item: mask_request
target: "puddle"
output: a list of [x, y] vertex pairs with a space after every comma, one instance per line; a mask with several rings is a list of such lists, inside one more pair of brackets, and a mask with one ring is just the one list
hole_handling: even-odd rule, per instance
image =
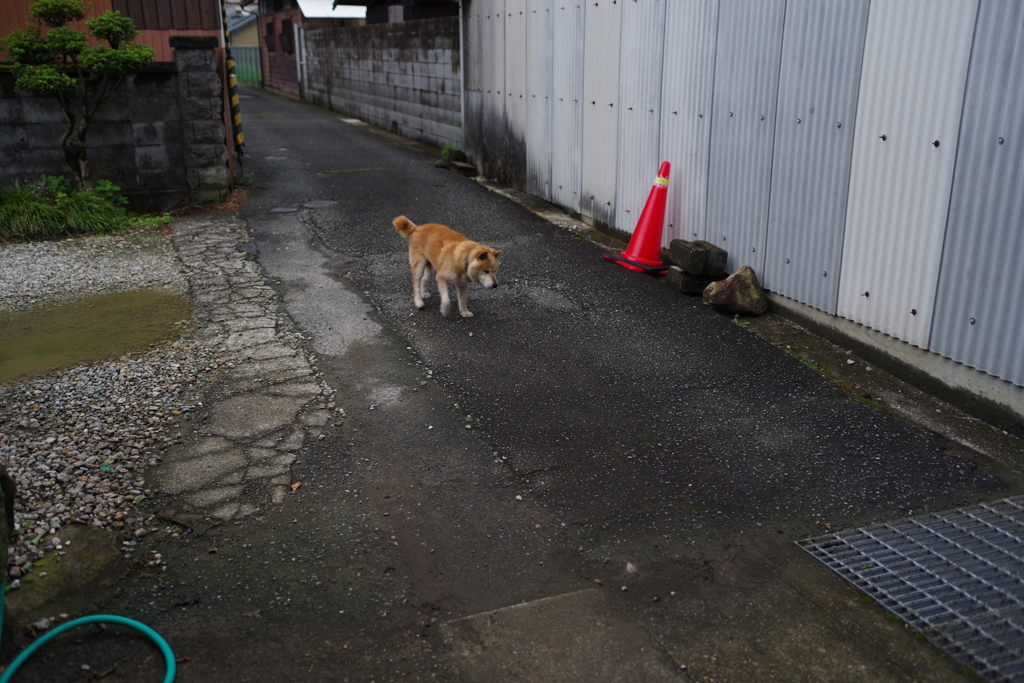
[[53, 309], [0, 314], [0, 385], [43, 373], [119, 356], [181, 334], [178, 322], [190, 318], [193, 306], [187, 298], [150, 289], [93, 296]]

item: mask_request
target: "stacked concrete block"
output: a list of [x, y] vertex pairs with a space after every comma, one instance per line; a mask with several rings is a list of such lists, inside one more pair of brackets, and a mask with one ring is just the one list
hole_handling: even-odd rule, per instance
[[460, 148], [462, 144], [461, 91], [458, 20], [454, 17], [401, 23], [314, 30], [307, 33], [306, 43], [307, 101], [416, 140], [439, 146], [448, 143]]
[[[204, 37], [174, 37], [171, 44], [176, 48], [174, 63], [157, 63], [127, 77], [115, 95], [97, 110], [87, 141], [92, 178], [111, 180], [126, 193], [134, 210], [159, 212], [190, 204], [224, 200], [230, 190], [222, 85], [218, 75], [217, 38]], [[71, 177], [58, 146], [67, 124], [55, 100], [15, 90], [13, 75], [0, 72], [0, 159], [0, 187], [10, 186], [14, 181], [33, 182], [42, 174]]]
[[693, 242], [677, 239], [671, 241], [669, 249], [663, 251], [663, 260], [672, 264], [666, 274], [666, 283], [675, 290], [691, 294], [700, 294], [710, 283], [724, 278], [724, 274], [727, 252], [710, 243], [702, 241]]
[[230, 177], [228, 172], [226, 138], [224, 119], [223, 87], [217, 71], [216, 38], [178, 36], [171, 39], [178, 76], [177, 87], [183, 127], [182, 144], [184, 164], [188, 189], [194, 203], [223, 201], [230, 192]]

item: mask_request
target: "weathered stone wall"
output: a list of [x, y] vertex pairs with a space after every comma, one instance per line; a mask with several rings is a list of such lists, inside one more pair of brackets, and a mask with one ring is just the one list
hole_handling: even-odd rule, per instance
[[306, 32], [306, 99], [311, 103], [353, 117], [412, 139], [440, 146], [447, 142], [461, 148], [462, 139], [459, 25], [456, 17], [350, 27], [312, 30]]
[[[174, 64], [161, 63], [129, 76], [116, 94], [98, 109], [87, 138], [91, 177], [110, 180], [123, 189], [136, 210], [156, 212], [191, 204], [225, 199], [230, 186], [223, 108], [223, 89], [217, 72], [218, 60], [215, 50], [208, 47], [176, 48]], [[41, 174], [71, 176], [59, 150], [59, 140], [67, 125], [57, 101], [14, 90], [14, 78], [10, 72], [0, 73], [0, 187], [9, 187], [14, 181], [35, 182]]]

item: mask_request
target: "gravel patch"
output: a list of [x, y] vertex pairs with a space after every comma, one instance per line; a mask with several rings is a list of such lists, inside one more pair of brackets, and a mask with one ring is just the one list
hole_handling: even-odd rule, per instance
[[[0, 460], [17, 483], [16, 528], [9, 549], [11, 587], [46, 551], [59, 550], [58, 530], [69, 523], [89, 524], [124, 534], [128, 547], [151, 529], [155, 519], [140, 512], [138, 505], [150, 494], [140, 473], [144, 467], [158, 463], [159, 452], [179, 441], [175, 429], [198, 416], [203, 409], [200, 398], [214, 371], [232, 363], [195, 334], [195, 321], [184, 321], [180, 338], [117, 359], [55, 372], [0, 387]], [[79, 238], [53, 242], [0, 245], [0, 312], [64, 303], [84, 296], [137, 289], [158, 289], [182, 295], [190, 291], [186, 273], [168, 234], [147, 234]]]
[[183, 295], [189, 290], [184, 268], [177, 257], [169, 234], [138, 233], [125, 235], [72, 238], [59, 241], [18, 244], [0, 244], [0, 312], [65, 303], [83, 296], [141, 289], [157, 289]]

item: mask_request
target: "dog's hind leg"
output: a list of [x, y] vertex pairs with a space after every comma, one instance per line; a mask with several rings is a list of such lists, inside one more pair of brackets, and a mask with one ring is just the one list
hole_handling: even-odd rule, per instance
[[429, 261], [426, 261], [419, 283], [420, 287], [420, 294], [422, 299], [427, 299], [431, 297], [428, 287], [429, 280], [435, 275], [435, 271], [432, 265]]
[[414, 304], [417, 309], [423, 309], [425, 306], [422, 293], [425, 289], [422, 285], [425, 277], [429, 277], [429, 272], [431, 269], [429, 263], [424, 257], [419, 260], [411, 262], [412, 279], [412, 283], [414, 298]]

